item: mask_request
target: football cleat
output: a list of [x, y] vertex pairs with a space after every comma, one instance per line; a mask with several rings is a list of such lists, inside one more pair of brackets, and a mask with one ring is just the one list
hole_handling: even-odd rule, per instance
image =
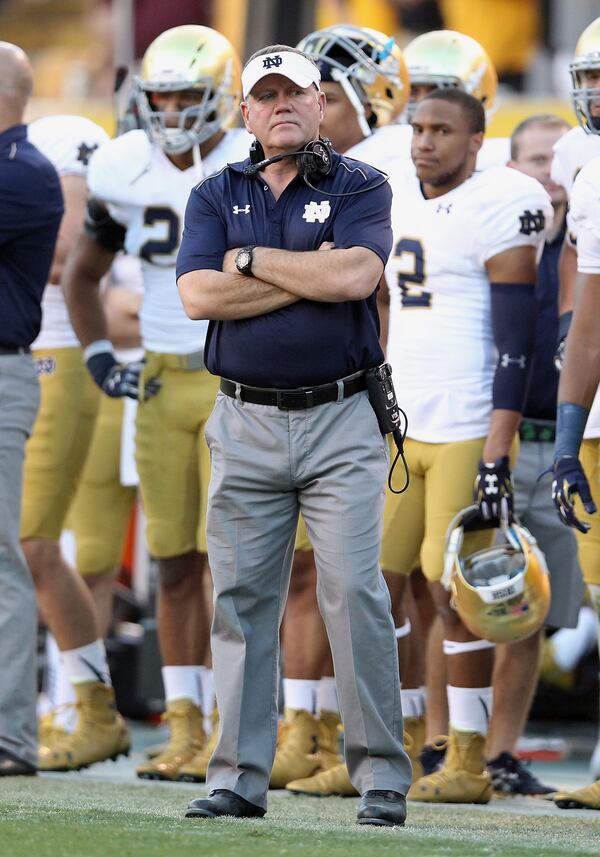
[[423, 750], [426, 730], [425, 715], [417, 717], [404, 716], [404, 742], [406, 751], [411, 761], [413, 773], [412, 778], [413, 783], [425, 774], [420, 760], [420, 755]]
[[320, 771], [312, 776], [292, 781], [287, 784], [286, 789], [295, 794], [300, 794], [317, 797], [339, 796], [344, 797], [354, 797], [358, 794], [349, 777], [346, 764], [342, 762], [325, 771]]
[[40, 717], [38, 723], [38, 733], [40, 750], [43, 747], [47, 747], [68, 735], [70, 733], [55, 722], [55, 709], [49, 711]]
[[47, 746], [40, 747], [39, 762], [39, 769], [43, 771], [56, 771], [79, 770], [97, 762], [109, 759], [115, 760], [121, 755], [129, 755], [130, 740], [127, 728], [123, 719], [116, 710], [113, 688], [100, 682], [85, 682], [74, 685], [78, 718], [75, 730], [61, 736], [55, 732]]
[[448, 744], [448, 736], [438, 736], [429, 744], [425, 744], [422, 749], [419, 755], [419, 760], [423, 769], [423, 775], [426, 776], [440, 769], [444, 760]]
[[206, 742], [203, 726], [203, 714], [200, 708], [191, 700], [186, 698], [169, 701], [164, 718], [170, 725], [170, 737], [163, 752], [148, 762], [143, 764], [136, 769], [137, 776], [143, 779], [166, 780], [176, 780], [182, 767], [193, 759], [201, 750]]
[[527, 763], [507, 752], [503, 752], [494, 759], [487, 762], [487, 768], [492, 778], [492, 786], [495, 793], [500, 796], [545, 796], [556, 793], [556, 788], [545, 785], [530, 771]]
[[269, 787], [273, 789], [283, 789], [290, 781], [309, 776], [317, 770], [319, 763], [316, 757], [318, 726], [316, 718], [310, 712], [300, 709], [285, 708], [285, 718], [281, 726]]
[[218, 739], [219, 719], [216, 707], [213, 714], [213, 729], [211, 734], [200, 751], [188, 762], [181, 767], [177, 779], [181, 782], [203, 782], [206, 780], [208, 764], [217, 744]]
[[[194, 25], [183, 25], [165, 31], [152, 42], [143, 56], [139, 74], [135, 79], [135, 98], [141, 123], [152, 142], [158, 145], [168, 154], [176, 154], [188, 151], [211, 137], [225, 125], [239, 103], [240, 63], [234, 48], [224, 36], [209, 27]], [[200, 101], [173, 114], [154, 109], [152, 102], [152, 93], [197, 90]], [[175, 118], [177, 122], [176, 128], [169, 125]]]
[[485, 769], [484, 757], [485, 737], [477, 732], [462, 732], [451, 730], [448, 742], [448, 747], [443, 765], [438, 771], [423, 777], [412, 784], [407, 795], [408, 799], [423, 802], [473, 803], [480, 804], [487, 804], [492, 796], [492, 784], [490, 775]]
[[600, 779], [591, 785], [572, 792], [562, 792], [555, 794], [553, 799], [555, 804], [562, 809], [589, 809], [600, 810]]

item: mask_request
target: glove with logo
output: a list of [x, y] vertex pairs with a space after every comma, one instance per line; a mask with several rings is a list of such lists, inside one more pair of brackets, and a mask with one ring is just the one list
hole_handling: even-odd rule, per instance
[[504, 456], [491, 463], [480, 461], [474, 487], [474, 501], [479, 508], [479, 513], [484, 520], [512, 520], [513, 498], [514, 487], [510, 470], [508, 456]]
[[143, 396], [140, 396], [140, 377], [144, 364], [143, 360], [126, 364], [118, 363], [111, 352], [101, 352], [88, 358], [86, 364], [95, 382], [108, 397], [117, 398], [127, 396], [136, 400], [149, 398], [157, 394], [161, 385], [156, 377], [146, 382], [144, 389]]
[[578, 494], [585, 510], [589, 514], [596, 513], [596, 507], [593, 501], [587, 479], [578, 458], [574, 456], [564, 455], [555, 460], [553, 466], [552, 498], [560, 520], [568, 526], [574, 527], [584, 534], [589, 531], [590, 525], [578, 519], [574, 510], [574, 495]]

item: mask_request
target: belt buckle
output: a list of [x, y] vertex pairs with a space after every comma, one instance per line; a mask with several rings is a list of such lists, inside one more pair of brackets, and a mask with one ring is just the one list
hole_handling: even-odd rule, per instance
[[309, 403], [312, 398], [312, 391], [276, 391], [277, 407], [281, 410], [296, 410], [305, 409], [311, 405]]

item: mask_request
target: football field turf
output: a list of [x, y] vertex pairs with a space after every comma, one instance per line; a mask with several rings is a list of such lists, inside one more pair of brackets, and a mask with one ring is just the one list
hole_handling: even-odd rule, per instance
[[375, 857], [379, 855], [474, 857], [499, 854], [503, 857], [577, 855], [597, 855], [600, 841], [600, 812], [560, 811], [547, 801], [526, 799], [505, 801], [495, 800], [487, 807], [409, 804], [409, 819], [404, 829], [359, 827], [355, 822], [357, 800], [336, 798], [323, 799], [303, 798], [277, 792], [270, 795], [268, 816], [261, 820], [192, 820], [182, 817], [188, 800], [204, 791], [203, 787], [149, 782], [94, 777], [92, 770], [86, 774], [71, 774], [0, 780], [0, 856], [7, 857], [176, 857], [207, 855], [211, 857], [262, 857], [266, 855], [331, 855], [335, 857]]

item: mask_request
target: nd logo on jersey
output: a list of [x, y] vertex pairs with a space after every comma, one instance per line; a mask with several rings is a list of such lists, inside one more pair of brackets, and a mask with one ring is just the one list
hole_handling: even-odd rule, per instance
[[308, 204], [305, 205], [304, 213], [302, 217], [308, 223], [316, 223], [314, 222], [324, 223], [330, 214], [330, 202], [326, 200], [319, 203], [312, 201]]

